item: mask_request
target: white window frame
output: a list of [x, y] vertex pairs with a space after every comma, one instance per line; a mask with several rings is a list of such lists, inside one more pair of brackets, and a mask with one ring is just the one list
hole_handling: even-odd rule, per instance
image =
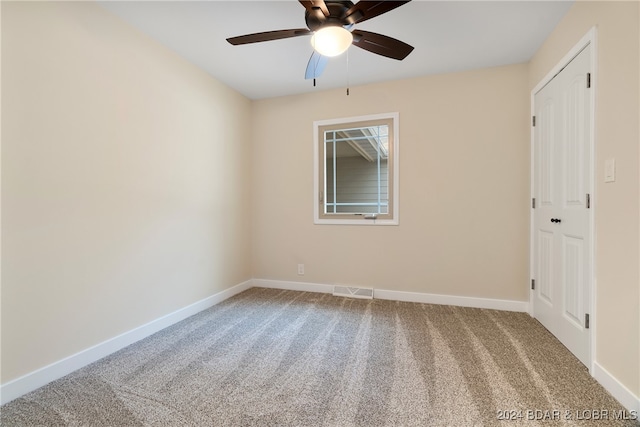
[[[314, 145], [314, 224], [351, 225], [399, 225], [399, 113], [396, 112], [371, 115], [314, 121], [313, 125]], [[325, 174], [320, 169], [321, 162], [324, 166], [324, 159], [319, 159], [320, 148], [324, 141], [320, 141], [319, 133], [321, 127], [334, 125], [377, 120], [389, 119], [393, 122], [392, 131], [392, 141], [389, 153], [393, 167], [393, 176], [389, 177], [392, 182], [392, 189], [388, 192], [392, 195], [389, 203], [393, 217], [389, 219], [364, 219], [363, 215], [353, 215], [353, 218], [344, 218], [348, 215], [341, 215], [335, 218], [327, 218], [327, 215], [320, 217], [320, 210], [322, 207], [321, 196], [322, 196], [320, 188], [324, 188], [325, 183], [320, 181]]]

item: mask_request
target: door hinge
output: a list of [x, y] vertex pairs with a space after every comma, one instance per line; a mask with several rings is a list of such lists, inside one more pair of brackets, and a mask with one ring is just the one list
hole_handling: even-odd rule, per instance
[[586, 86], [587, 88], [591, 88], [591, 73], [587, 73], [586, 78]]
[[585, 315], [585, 329], [589, 329], [590, 327], [590, 316], [587, 312]]
[[532, 116], [532, 126], [535, 127], [536, 125], [536, 116]]
[[532, 198], [532, 208], [535, 209], [536, 207], [536, 199], [534, 198]]
[[590, 196], [590, 194], [586, 194], [586, 208], [589, 209], [590, 209], [591, 205]]
[[535, 290], [535, 279], [532, 279], [531, 282], [531, 290]]

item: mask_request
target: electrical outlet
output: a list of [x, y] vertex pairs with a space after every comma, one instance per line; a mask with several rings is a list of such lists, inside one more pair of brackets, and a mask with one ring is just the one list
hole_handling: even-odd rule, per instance
[[299, 276], [300, 275], [304, 275], [305, 273], [305, 268], [304, 264], [298, 264], [297, 271]]

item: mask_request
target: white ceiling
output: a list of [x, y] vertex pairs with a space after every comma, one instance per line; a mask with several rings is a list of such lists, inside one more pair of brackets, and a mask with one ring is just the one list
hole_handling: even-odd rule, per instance
[[218, 79], [251, 99], [257, 99], [302, 93], [406, 78], [527, 62], [572, 5], [572, 0], [498, 1], [413, 1], [387, 13], [357, 25], [361, 29], [380, 33], [404, 41], [416, 48], [403, 62], [385, 58], [352, 46], [346, 54], [330, 60], [315, 89], [311, 80], [304, 80], [304, 72], [312, 50], [307, 36], [238, 46], [229, 45], [225, 38], [256, 32], [305, 27], [303, 6], [297, 1], [107, 1], [98, 2], [104, 7], [205, 70]]

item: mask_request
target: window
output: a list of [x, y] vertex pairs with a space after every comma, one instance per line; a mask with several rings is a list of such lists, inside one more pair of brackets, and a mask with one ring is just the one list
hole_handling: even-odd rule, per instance
[[315, 212], [314, 223], [319, 224], [345, 224], [398, 225], [398, 116], [397, 112], [372, 116], [320, 121], [314, 122], [315, 166]]

